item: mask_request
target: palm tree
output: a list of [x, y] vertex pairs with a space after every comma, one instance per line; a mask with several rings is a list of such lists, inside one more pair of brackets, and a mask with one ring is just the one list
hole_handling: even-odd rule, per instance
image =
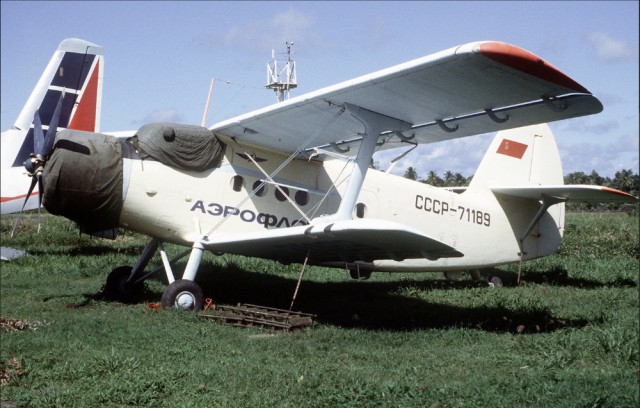
[[416, 169], [412, 167], [408, 167], [404, 174], [404, 177], [412, 180], [416, 180], [418, 179], [418, 175]]
[[452, 171], [447, 171], [444, 176], [444, 180], [443, 184], [445, 187], [449, 187], [454, 186], [454, 183], [455, 177]]
[[425, 181], [427, 185], [428, 184], [437, 187], [442, 187], [443, 185], [443, 180], [439, 177], [435, 171], [430, 171]]
[[614, 178], [612, 182], [612, 187], [628, 193], [634, 192], [637, 194], [639, 187], [639, 176], [634, 174], [630, 169], [628, 170], [621, 170], [616, 172]]
[[455, 173], [454, 180], [454, 185], [459, 187], [466, 186], [467, 184], [467, 178], [465, 177], [460, 173]]

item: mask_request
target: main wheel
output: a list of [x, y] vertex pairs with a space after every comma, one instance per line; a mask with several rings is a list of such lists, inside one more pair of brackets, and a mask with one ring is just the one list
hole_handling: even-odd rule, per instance
[[202, 291], [198, 284], [190, 280], [180, 279], [168, 285], [163, 293], [161, 303], [163, 308], [167, 309], [175, 307], [181, 309], [199, 311], [203, 308], [204, 298]]
[[138, 301], [141, 297], [144, 291], [144, 283], [138, 283], [136, 284], [128, 282], [130, 276], [133, 268], [130, 266], [121, 266], [114, 269], [108, 276], [104, 291], [105, 297], [123, 302], [130, 303]]

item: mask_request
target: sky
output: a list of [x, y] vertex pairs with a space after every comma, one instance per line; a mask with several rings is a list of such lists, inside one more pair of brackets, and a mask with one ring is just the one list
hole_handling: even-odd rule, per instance
[[[458, 45], [483, 40], [504, 41], [537, 54], [591, 91], [605, 105], [602, 114], [550, 123], [560, 150], [564, 173], [597, 171], [601, 176], [613, 177], [615, 172], [626, 168], [639, 173], [639, 10], [637, 1], [522, 1], [496, 1], [324, 2], [300, 1], [272, 2], [162, 1], [89, 1], [0, 1], [1, 130], [10, 129], [58, 44], [65, 38], [81, 38], [104, 47], [105, 63], [101, 131], [134, 130], [147, 123], [165, 121], [200, 125], [212, 78], [216, 79], [206, 126], [277, 102], [274, 92], [265, 88], [267, 64], [274, 49], [278, 58], [284, 58], [287, 42], [293, 42], [292, 56], [297, 66], [298, 87], [291, 94], [296, 96]], [[419, 146], [392, 170], [398, 175], [411, 165], [422, 179], [432, 170], [442, 175], [447, 170], [472, 176], [495, 134], [490, 134]], [[401, 150], [378, 152], [374, 158], [384, 171]]]

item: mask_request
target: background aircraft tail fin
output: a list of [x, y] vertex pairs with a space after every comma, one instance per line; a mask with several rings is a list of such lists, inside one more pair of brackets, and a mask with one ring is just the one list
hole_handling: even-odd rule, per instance
[[469, 186], [470, 190], [481, 188], [486, 189], [498, 185], [503, 186], [516, 185], [520, 186], [527, 185], [563, 185], [563, 175], [560, 157], [553, 134], [547, 123], [530, 126], [507, 130], [498, 132], [480, 164]]
[[[103, 51], [102, 47], [80, 39], [66, 39], [60, 43], [15, 123], [13, 129], [22, 131], [23, 139], [22, 143], [13, 162], [13, 166], [21, 166], [33, 149], [33, 127], [34, 113], [38, 109], [43, 128], [46, 130], [51, 120], [62, 91], [65, 95], [59, 119], [58, 130], [66, 128], [94, 132], [100, 131], [100, 122], [104, 61]], [[3, 149], [6, 140], [3, 136]]]

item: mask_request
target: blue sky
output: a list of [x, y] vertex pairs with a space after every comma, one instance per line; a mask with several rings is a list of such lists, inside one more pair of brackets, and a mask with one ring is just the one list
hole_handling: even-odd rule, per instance
[[[631, 169], [638, 173], [639, 110], [638, 1], [453, 2], [307, 2], [187, 2], [107, 2], [1, 1], [1, 129], [10, 128], [57, 45], [65, 38], [77, 37], [99, 44], [105, 48], [105, 73], [102, 120], [102, 131], [133, 130], [148, 122], [165, 121], [200, 124], [211, 79], [217, 78], [211, 103], [208, 125], [276, 102], [274, 92], [265, 89], [267, 63], [273, 49], [283, 53], [286, 41], [292, 41], [300, 86], [291, 94], [298, 95], [467, 42], [490, 40], [509, 42], [535, 53], [578, 81], [597, 96], [605, 107], [601, 114], [551, 124], [563, 159], [564, 173], [595, 170], [611, 178], [618, 169]], [[409, 166], [416, 167], [421, 178], [431, 170], [441, 173], [448, 170], [472, 176], [493, 135], [485, 135], [423, 146], [406, 156], [393, 172], [401, 173]], [[395, 154], [387, 152], [375, 156], [383, 169]]]

